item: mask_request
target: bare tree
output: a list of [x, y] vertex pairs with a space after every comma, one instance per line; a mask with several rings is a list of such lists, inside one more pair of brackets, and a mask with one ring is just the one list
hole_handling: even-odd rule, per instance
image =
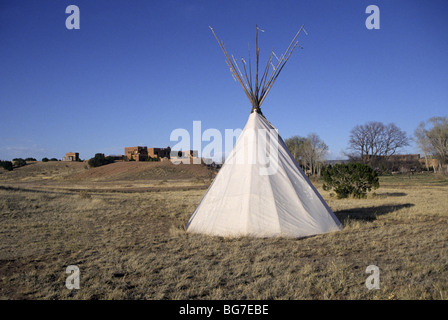
[[384, 130], [384, 125], [379, 122], [370, 122], [364, 125], [358, 125], [353, 128], [350, 133], [350, 137], [349, 141], [350, 149], [354, 158], [358, 158], [367, 163], [371, 157], [379, 155], [380, 151], [380, 142], [382, 133]]
[[306, 138], [298, 136], [291, 137], [285, 141], [286, 144], [291, 153], [296, 160], [304, 169], [307, 172], [311, 175], [315, 174], [320, 175], [322, 167], [322, 163], [328, 150], [328, 146], [320, 138], [317, 134], [311, 132]]
[[307, 136], [306, 152], [307, 156], [307, 163], [310, 170], [311, 174], [317, 173], [318, 176], [320, 176], [323, 161], [328, 151], [328, 146], [320, 138], [316, 133], [312, 133]]
[[386, 128], [384, 124], [380, 122], [368, 122], [364, 127], [366, 133], [367, 140], [367, 151], [368, 149], [367, 155], [371, 157], [381, 156], [383, 152], [384, 148], [384, 141]]
[[285, 140], [285, 143], [287, 147], [296, 161], [297, 161], [297, 163], [303, 167], [305, 166], [303, 157], [304, 155], [304, 145], [306, 141], [306, 138], [302, 137], [296, 135], [292, 137]]
[[434, 168], [436, 170], [443, 171], [445, 166], [445, 172], [448, 172], [446, 165], [448, 162], [448, 121], [446, 117], [434, 117], [429, 119], [426, 123], [422, 122], [419, 126], [414, 133], [416, 140], [420, 148], [423, 152], [433, 156], [438, 160], [438, 169]]
[[382, 134], [383, 134], [381, 141], [381, 150], [382, 155], [388, 158], [396, 153], [400, 149], [405, 146], [409, 146], [410, 139], [405, 132], [398, 128], [395, 124], [391, 123], [384, 127]]
[[429, 161], [432, 160], [433, 150], [431, 143], [429, 139], [426, 134], [425, 123], [426, 122], [421, 122], [414, 132], [414, 136], [413, 141], [417, 144], [418, 148], [422, 151], [425, 159], [425, 164], [426, 170], [430, 171], [429, 170], [430, 165]]
[[360, 160], [365, 163], [372, 164], [382, 160], [388, 160], [390, 156], [396, 153], [400, 149], [409, 145], [409, 139], [405, 132], [400, 129], [393, 123], [386, 125], [380, 122], [373, 121], [362, 125], [358, 125], [353, 128], [350, 133], [349, 146], [350, 153], [348, 153], [349, 157]]

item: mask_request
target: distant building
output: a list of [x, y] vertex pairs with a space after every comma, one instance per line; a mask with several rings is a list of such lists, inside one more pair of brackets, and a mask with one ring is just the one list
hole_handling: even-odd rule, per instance
[[125, 147], [125, 156], [128, 160], [141, 161], [147, 161], [148, 159], [148, 150], [146, 146], [137, 146], [135, 147]]
[[159, 159], [166, 158], [170, 159], [171, 150], [170, 146], [166, 148], [147, 148], [148, 156], [152, 158], [161, 158]]
[[426, 157], [427, 158], [424, 157], [420, 158], [419, 161], [420, 165], [428, 170], [431, 170], [435, 172], [438, 172], [442, 170], [442, 166], [440, 161], [437, 159], [433, 158], [430, 156]]
[[381, 156], [375, 155], [365, 155], [363, 156], [364, 162], [379, 161], [385, 160], [390, 161], [400, 162], [413, 161], [419, 161], [420, 158], [420, 154], [395, 154], [386, 156], [382, 155]]
[[171, 153], [171, 147], [163, 148], [148, 148], [145, 146], [137, 146], [135, 147], [125, 147], [125, 157], [129, 160], [142, 161], [146, 161], [152, 158], [160, 158], [158, 159], [168, 158], [169, 160]]
[[390, 155], [389, 157], [389, 160], [400, 161], [419, 161], [420, 159], [420, 154], [398, 154], [394, 155]]
[[389, 156], [388, 160], [388, 164], [387, 166], [390, 172], [395, 173], [399, 172], [403, 173], [408, 172], [415, 172], [421, 170], [420, 154], [398, 154]]
[[80, 161], [79, 157], [79, 153], [71, 152], [65, 154], [65, 157], [62, 158], [62, 161]]
[[170, 160], [175, 164], [181, 164], [179, 163], [187, 164], [191, 164], [202, 163], [200, 159], [198, 157], [198, 151], [196, 150], [187, 150], [185, 151], [171, 151]]
[[[421, 171], [422, 158], [420, 158], [420, 154], [392, 154], [394, 155], [382, 156], [372, 155], [361, 158], [356, 159], [356, 158], [350, 159], [353, 161], [359, 161], [371, 165], [373, 169], [385, 172], [397, 173], [412, 172]], [[424, 164], [424, 158], [423, 161]]]
[[344, 159], [340, 159], [338, 160], [325, 160], [323, 161], [325, 165], [332, 165], [332, 166], [336, 164], [345, 164], [350, 162], [350, 160]]

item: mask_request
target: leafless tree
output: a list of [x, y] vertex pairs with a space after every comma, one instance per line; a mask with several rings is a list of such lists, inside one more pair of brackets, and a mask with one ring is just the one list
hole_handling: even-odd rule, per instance
[[294, 136], [285, 140], [285, 143], [287, 147], [298, 164], [304, 167], [304, 157], [303, 155], [304, 151], [303, 151], [306, 140], [306, 138], [298, 136]]
[[423, 152], [434, 157], [438, 160], [438, 168], [433, 168], [436, 170], [448, 172], [446, 166], [448, 162], [448, 121], [446, 117], [434, 117], [429, 119], [426, 123], [424, 122], [420, 123], [419, 127], [415, 130], [414, 135], [418, 145]]
[[316, 133], [311, 133], [306, 137], [307, 142], [305, 146], [305, 157], [307, 161], [307, 165], [311, 173], [312, 174], [317, 173], [318, 176], [320, 176], [323, 161], [328, 151], [328, 146], [320, 138]]
[[348, 155], [352, 158], [358, 159], [365, 163], [371, 164], [383, 160], [388, 160], [390, 156], [395, 154], [399, 150], [404, 147], [409, 145], [409, 139], [405, 132], [400, 129], [393, 123], [386, 125], [380, 122], [373, 121], [362, 125], [358, 125], [353, 128], [350, 133], [349, 144], [349, 151]]
[[323, 161], [328, 150], [328, 146], [320, 138], [316, 133], [312, 133], [305, 137], [296, 136], [286, 139], [285, 143], [293, 156], [300, 165], [311, 175], [315, 174], [320, 175], [322, 167]]
[[414, 132], [414, 136], [413, 141], [417, 144], [418, 148], [422, 151], [425, 159], [425, 164], [426, 170], [429, 170], [430, 166], [430, 160], [432, 164], [433, 149], [430, 141], [426, 134], [425, 123], [426, 122], [421, 122]]

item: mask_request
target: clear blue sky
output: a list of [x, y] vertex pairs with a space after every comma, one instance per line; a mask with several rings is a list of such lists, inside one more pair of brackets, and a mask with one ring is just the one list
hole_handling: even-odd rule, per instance
[[[254, 46], [255, 24], [266, 31], [260, 34], [261, 57], [264, 62], [272, 48], [277, 53], [283, 52], [298, 29], [304, 23], [308, 34], [299, 36], [299, 44], [304, 48], [294, 52], [262, 107], [264, 114], [278, 129], [283, 138], [315, 132], [325, 141], [331, 151], [329, 159], [341, 158], [340, 152], [346, 148], [350, 130], [355, 126], [372, 120], [395, 124], [410, 135], [420, 122], [434, 116], [446, 116], [448, 108], [448, 0], [417, 1], [352, 0], [236, 1], [180, 1], [109, 1], [53, 0], [25, 1], [1, 0], [0, 8], [0, 159], [9, 160], [15, 157], [62, 157], [67, 151], [79, 152], [82, 159], [88, 159], [98, 152], [109, 154], [123, 154], [125, 146], [167, 147], [175, 145], [169, 138], [173, 129], [182, 128], [192, 131], [193, 120], [202, 120], [202, 129], [215, 128], [220, 130], [242, 128], [247, 120], [251, 106], [238, 83], [234, 82], [219, 47], [208, 26], [212, 25], [230, 53], [247, 58], [248, 41]], [[380, 8], [380, 30], [369, 30], [365, 27], [366, 7], [372, 3]], [[69, 30], [65, 27], [66, 7], [73, 4], [80, 8], [80, 30]], [[404, 152], [417, 152], [412, 145]]]

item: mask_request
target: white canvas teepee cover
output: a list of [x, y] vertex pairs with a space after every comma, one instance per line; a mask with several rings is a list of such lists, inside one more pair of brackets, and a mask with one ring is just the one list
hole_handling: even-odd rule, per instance
[[[222, 236], [246, 236], [269, 237], [275, 236], [302, 237], [340, 230], [342, 226], [331, 210], [303, 172], [288, 150], [284, 142], [275, 129], [262, 115], [256, 112], [251, 112], [248, 121], [234, 147], [197, 208], [186, 225], [187, 231]], [[261, 159], [255, 159], [260, 151], [269, 153], [269, 159], [267, 163]], [[262, 132], [271, 134], [256, 134]]]

